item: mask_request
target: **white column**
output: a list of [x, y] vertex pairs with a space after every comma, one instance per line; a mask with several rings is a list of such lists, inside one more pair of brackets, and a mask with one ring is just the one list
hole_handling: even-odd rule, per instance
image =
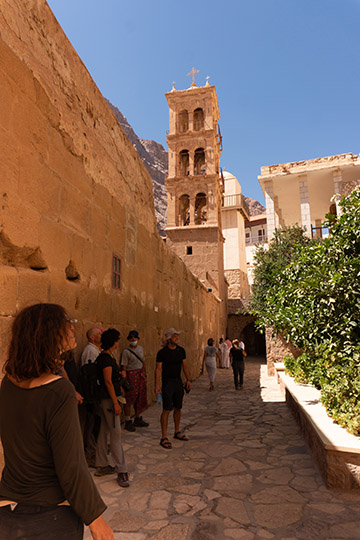
[[310, 207], [308, 189], [308, 183], [306, 177], [300, 177], [299, 182], [300, 199], [301, 211], [301, 223], [304, 228], [305, 226], [305, 234], [311, 238], [311, 222]]
[[339, 201], [341, 200], [342, 188], [342, 173], [340, 169], [338, 169], [333, 172], [334, 191], [335, 197], [334, 196], [335, 201], [337, 214], [339, 216], [341, 213], [341, 208], [339, 205]]
[[273, 184], [272, 180], [264, 182], [265, 196], [266, 209], [267, 223], [267, 229], [268, 241], [270, 241], [274, 233], [276, 226], [275, 206], [274, 203]]

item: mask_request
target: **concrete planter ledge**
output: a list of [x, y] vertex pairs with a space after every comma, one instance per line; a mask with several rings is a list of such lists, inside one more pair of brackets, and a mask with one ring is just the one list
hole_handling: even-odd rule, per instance
[[284, 372], [285, 372], [285, 364], [282, 362], [275, 362], [274, 365], [275, 373], [277, 380], [278, 384], [280, 384], [280, 374]]
[[318, 464], [328, 487], [340, 489], [360, 489], [360, 438], [350, 434], [342, 427], [334, 423], [327, 413], [320, 401], [320, 391], [310, 385], [300, 384], [295, 383], [293, 378], [287, 375], [281, 370], [276, 370], [278, 379], [287, 402], [300, 426]]

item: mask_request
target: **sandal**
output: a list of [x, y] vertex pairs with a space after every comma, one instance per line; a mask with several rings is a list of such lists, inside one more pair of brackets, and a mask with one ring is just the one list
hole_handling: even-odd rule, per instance
[[171, 443], [167, 437], [160, 439], [160, 444], [163, 448], [167, 449], [171, 449], [172, 448], [172, 444]]
[[174, 439], [177, 439], [183, 441], [188, 441], [189, 439], [183, 434], [179, 431], [174, 434]]

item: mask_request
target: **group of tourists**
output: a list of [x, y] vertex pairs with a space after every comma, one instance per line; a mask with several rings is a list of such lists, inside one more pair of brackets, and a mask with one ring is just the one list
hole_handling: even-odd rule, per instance
[[[121, 412], [124, 405], [126, 430], [131, 431], [150, 425], [140, 416], [148, 407], [144, 351], [138, 342], [140, 337], [136, 330], [130, 331], [127, 337], [129, 345], [122, 352], [119, 366], [114, 355], [120, 343], [120, 334], [114, 327], [104, 331], [96, 327], [87, 331], [88, 342], [81, 356], [80, 379], [86, 365], [88, 374], [95, 367], [99, 389], [97, 403], [84, 402], [72, 352], [76, 345], [74, 326], [75, 322], [60, 305], [52, 304], [36, 304], [22, 310], [14, 319], [8, 355], [4, 368], [5, 373], [0, 390], [0, 435], [4, 452], [5, 464], [0, 483], [0, 540], [82, 540], [84, 524], [88, 525], [94, 540], [114, 540], [113, 532], [102, 516], [106, 508], [89, 472], [89, 461], [95, 457], [96, 476], [115, 474], [120, 487], [129, 487], [129, 479], [121, 437]], [[174, 440], [187, 441], [187, 436], [179, 429], [184, 392], [190, 392], [191, 384], [185, 350], [179, 346], [179, 331], [171, 328], [165, 332], [166, 345], [157, 353], [155, 379], [156, 393], [162, 395], [161, 432], [160, 445], [167, 450], [173, 448], [167, 433], [170, 411], [174, 413]], [[131, 406], [135, 413], [134, 421], [130, 419]], [[180, 375], [183, 369], [186, 378], [185, 385]]]
[[[84, 524], [88, 525], [95, 540], [113, 540], [113, 531], [102, 517], [106, 505], [100, 496], [89, 472], [89, 465], [95, 466], [95, 476], [115, 474], [119, 487], [129, 487], [129, 477], [121, 437], [121, 415], [124, 408], [126, 430], [131, 432], [149, 425], [141, 416], [148, 406], [144, 350], [139, 344], [140, 336], [137, 330], [131, 330], [127, 335], [128, 346], [123, 349], [119, 364], [115, 355], [120, 343], [120, 332], [115, 329], [90, 328], [87, 333], [88, 342], [81, 355], [80, 375], [71, 351], [76, 347], [74, 328], [75, 322], [60, 305], [53, 304], [36, 304], [22, 310], [14, 319], [10, 344], [0, 391], [0, 435], [4, 451], [5, 463], [0, 484], [0, 540], [64, 540], [79, 540], [83, 538]], [[160, 446], [168, 451], [173, 447], [168, 435], [169, 416], [173, 410], [174, 430], [173, 440], [184, 441], [189, 440], [180, 428], [181, 414], [184, 392], [190, 392], [191, 384], [185, 349], [178, 344], [180, 331], [171, 328], [165, 332], [165, 343], [156, 356], [155, 391], [162, 402]], [[234, 339], [229, 350], [229, 360], [233, 368], [235, 389], [241, 388], [243, 383], [245, 345]], [[203, 363], [208, 372], [211, 391], [214, 387], [217, 362], [222, 366], [222, 339], [218, 347], [214, 347], [214, 340], [210, 338], [204, 352]], [[85, 393], [84, 374], [91, 383], [91, 373], [95, 374], [97, 391], [96, 399], [90, 400], [89, 384]], [[136, 417], [130, 419], [132, 406]], [[186, 379], [184, 384], [181, 374], [183, 370]]]
[[[125, 428], [129, 431], [135, 431], [137, 427], [146, 427], [150, 425], [139, 415], [148, 408], [146, 373], [144, 353], [143, 349], [139, 344], [140, 336], [136, 330], [131, 330], [127, 337], [128, 347], [124, 348], [119, 366], [115, 356], [120, 342], [120, 333], [114, 327], [104, 331], [100, 328], [95, 327], [88, 330], [87, 335], [88, 343], [82, 353], [80, 362], [81, 366], [79, 379], [74, 380], [70, 375], [67, 361], [65, 365], [65, 371], [74, 385], [78, 395], [80, 418], [84, 434], [84, 446], [86, 458], [89, 466], [96, 467], [95, 476], [102, 476], [117, 473], [117, 482], [122, 487], [129, 487], [129, 480], [121, 438], [121, 421], [122, 407], [125, 412]], [[95, 375], [99, 387], [94, 399], [83, 381], [87, 382], [91, 376], [91, 370], [95, 370]], [[135, 417], [132, 422], [130, 416], [132, 406], [135, 412]], [[110, 455], [108, 451], [108, 440], [110, 449]]]
[[243, 388], [243, 381], [245, 366], [245, 358], [247, 354], [245, 350], [245, 344], [237, 339], [235, 339], [231, 342], [228, 337], [224, 340], [220, 338], [218, 347], [214, 346], [214, 338], [208, 338], [207, 345], [204, 350], [201, 372], [202, 374], [204, 371], [204, 367], [206, 367], [209, 379], [209, 391], [213, 391], [215, 388], [214, 384], [216, 375], [217, 365], [221, 368], [229, 368], [230, 364], [233, 370], [234, 384], [235, 389], [239, 390]]

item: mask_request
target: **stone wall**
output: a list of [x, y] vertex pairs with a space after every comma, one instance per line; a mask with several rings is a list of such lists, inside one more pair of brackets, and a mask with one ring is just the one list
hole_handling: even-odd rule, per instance
[[283, 362], [284, 357], [287, 355], [291, 355], [297, 358], [302, 352], [291, 344], [286, 342], [284, 338], [280, 335], [273, 337], [271, 328], [266, 328], [266, 347], [267, 369], [269, 376], [275, 376], [274, 363], [277, 362]]
[[347, 195], [349, 195], [356, 187], [360, 186], [360, 179], [355, 179], [351, 180], [343, 182], [342, 187], [342, 194]]
[[[229, 269], [225, 271], [225, 276], [227, 281], [229, 285], [228, 294], [228, 299], [238, 300], [242, 298], [248, 298], [249, 294], [249, 287], [247, 273], [239, 269]], [[234, 313], [231, 310], [230, 313]]]
[[[0, 141], [1, 147], [0, 176], [0, 334], [2, 341], [0, 364], [5, 360], [10, 326], [14, 315], [21, 307], [37, 302], [54, 302], [63, 304], [71, 315], [78, 320], [78, 354], [85, 343], [85, 330], [96, 323], [105, 327], [114, 326], [120, 330], [124, 347], [127, 331], [135, 327], [139, 330], [148, 365], [149, 397], [153, 399], [153, 377], [156, 353], [160, 346], [164, 329], [170, 326], [183, 330], [180, 341], [186, 348], [192, 376], [199, 372], [202, 349], [209, 334], [220, 335], [224, 330], [221, 314], [223, 304], [202, 285], [158, 235], [154, 212], [151, 178], [107, 104], [45, 2], [40, 0], [24, 0], [20, 2], [0, 0]], [[121, 259], [121, 289], [112, 289], [112, 258], [114, 253]]]
[[[197, 226], [199, 227], [186, 227], [173, 230], [167, 228], [167, 243], [171, 248], [199, 278], [206, 288], [206, 290], [211, 289], [216, 296], [221, 299], [221, 305], [220, 309], [221, 313], [220, 324], [217, 329], [212, 327], [208, 329], [209, 336], [213, 336], [215, 340], [225, 331], [227, 316], [227, 286], [224, 277], [222, 250], [222, 238], [220, 229], [217, 227]], [[186, 254], [187, 245], [192, 247], [192, 254]]]

